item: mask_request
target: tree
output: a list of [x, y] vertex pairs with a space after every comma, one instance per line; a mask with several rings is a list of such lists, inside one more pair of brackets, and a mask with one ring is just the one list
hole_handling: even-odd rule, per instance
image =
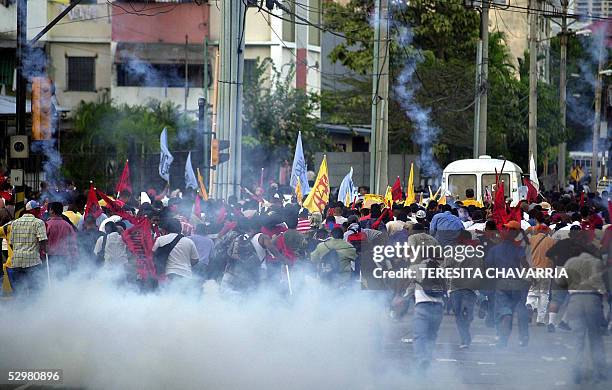
[[316, 94], [292, 86], [295, 70], [294, 66], [288, 66], [282, 71], [276, 68], [270, 58], [258, 62], [252, 77], [244, 81], [243, 116], [243, 178], [252, 178], [255, 182], [259, 177], [260, 168], [265, 168], [267, 172], [276, 172], [278, 166], [285, 160], [292, 162], [298, 131], [301, 131], [304, 150], [308, 163], [312, 168], [314, 152], [328, 150], [332, 147], [331, 142], [325, 131], [317, 126], [319, 119], [317, 115], [320, 105], [320, 97]]
[[[390, 152], [416, 152], [416, 147], [410, 140], [414, 131], [411, 119], [401, 109], [399, 98], [393, 91], [399, 73], [408, 61], [417, 61], [414, 88], [416, 102], [429, 112], [430, 120], [441, 130], [433, 151], [442, 166], [455, 159], [472, 157], [473, 144], [474, 92], [476, 43], [479, 35], [479, 20], [477, 12], [464, 8], [462, 0], [415, 0], [399, 6], [391, 6], [391, 35], [401, 26], [409, 26], [414, 36], [411, 47], [400, 47], [394, 39], [389, 45], [390, 85], [389, 120]], [[323, 104], [324, 108], [332, 107], [330, 112], [324, 112], [325, 117], [336, 123], [350, 123], [350, 118], [359, 118], [361, 124], [370, 121], [369, 111], [363, 108], [371, 105], [371, 86], [373, 29], [369, 22], [373, 7], [373, 0], [352, 0], [345, 4], [325, 3], [325, 26], [346, 35], [347, 39], [332, 50], [329, 57], [365, 77], [358, 82], [347, 82], [346, 86], [355, 86], [352, 101], [344, 98], [351, 95], [351, 87], [323, 96], [337, 105]], [[523, 79], [517, 79], [518, 70], [513, 67], [503, 33], [496, 32], [489, 34], [488, 149], [493, 156], [503, 155], [525, 167], [527, 160], [527, 126], [528, 88]], [[542, 128], [539, 137], [540, 149], [545, 151], [558, 140], [558, 106], [549, 85], [540, 84], [539, 124]]]
[[159, 153], [159, 134], [164, 127], [168, 129], [171, 147], [188, 149], [194, 146], [194, 121], [179, 111], [179, 107], [171, 102], [160, 102], [156, 100], [151, 100], [144, 105], [119, 105], [109, 102], [99, 103], [81, 102], [72, 116], [74, 127], [61, 142], [61, 153], [64, 158], [63, 175], [72, 179], [82, 186], [93, 180], [100, 186], [105, 188], [113, 185], [116, 179], [114, 170], [128, 157], [128, 149], [131, 145], [141, 158], [153, 153]]

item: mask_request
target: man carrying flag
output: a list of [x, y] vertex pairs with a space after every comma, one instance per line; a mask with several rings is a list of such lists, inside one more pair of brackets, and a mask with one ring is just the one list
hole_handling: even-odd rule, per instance
[[159, 174], [165, 181], [169, 183], [169, 179], [170, 167], [173, 161], [173, 157], [168, 148], [167, 141], [167, 130], [168, 129], [164, 128], [160, 136], [160, 153]]
[[303, 207], [307, 208], [311, 213], [318, 212], [322, 212], [329, 201], [329, 196], [330, 190], [326, 157], [324, 156], [317, 176], [312, 189], [303, 203]]
[[299, 132], [298, 135], [292, 168], [290, 183], [290, 186], [295, 190], [298, 181], [297, 178], [301, 178], [300, 179], [301, 190], [304, 195], [310, 194], [310, 190], [307, 175], [307, 166], [303, 151], [301, 136], [301, 132]]

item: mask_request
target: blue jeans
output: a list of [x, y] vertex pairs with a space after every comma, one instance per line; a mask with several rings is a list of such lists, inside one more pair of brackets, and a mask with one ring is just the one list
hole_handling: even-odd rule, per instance
[[528, 293], [528, 289], [516, 290], [497, 290], [495, 296], [496, 314], [498, 321], [499, 345], [506, 346], [508, 342], [511, 332], [514, 313], [518, 320], [519, 337], [522, 342], [527, 342], [529, 338], [528, 326], [529, 324], [529, 313], [526, 307], [526, 301]]
[[40, 290], [44, 275], [43, 264], [30, 267], [19, 267], [11, 268], [9, 272], [11, 285], [13, 291], [13, 295], [17, 297], [36, 294]]
[[416, 304], [414, 313], [413, 324], [413, 348], [415, 361], [417, 362], [417, 369], [427, 369], [431, 361], [439, 328], [443, 317], [444, 308], [442, 303], [428, 302], [421, 302]]
[[569, 302], [567, 308], [572, 327], [576, 337], [576, 346], [573, 364], [574, 375], [581, 375], [585, 362], [589, 362], [585, 352], [588, 341], [593, 368], [595, 375], [606, 375], [607, 366], [603, 338], [602, 340], [603, 307], [602, 296], [598, 294], [570, 294]]
[[455, 319], [457, 327], [461, 340], [461, 344], [470, 346], [471, 342], [470, 326], [473, 319], [473, 313], [476, 300], [476, 295], [472, 290], [466, 289], [461, 289], [450, 292], [450, 299], [453, 310], [455, 314]]

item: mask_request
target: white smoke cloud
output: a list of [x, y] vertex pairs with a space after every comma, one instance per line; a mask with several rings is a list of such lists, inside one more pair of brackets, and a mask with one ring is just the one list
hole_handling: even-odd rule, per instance
[[237, 388], [262, 389], [280, 388], [309, 389], [370, 388], [374, 380], [373, 368], [378, 357], [382, 305], [374, 300], [371, 292], [356, 292], [341, 297], [314, 284], [289, 299], [263, 293], [249, 298], [228, 300], [211, 287], [200, 297], [175, 291], [146, 295], [118, 287], [106, 277], [87, 279], [82, 276], [55, 284], [30, 305], [22, 306], [16, 304], [0, 306], [0, 327], [2, 331], [0, 355], [0, 368], [54, 368], [64, 369], [64, 385], [106, 389]]

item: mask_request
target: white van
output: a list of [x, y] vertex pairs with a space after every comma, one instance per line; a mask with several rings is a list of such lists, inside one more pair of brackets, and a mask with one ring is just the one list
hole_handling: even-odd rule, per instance
[[490, 195], [495, 189], [496, 169], [499, 174], [503, 164], [504, 168], [500, 179], [504, 181], [504, 188], [506, 197], [512, 198], [512, 204], [517, 204], [519, 201], [519, 187], [522, 186], [522, 170], [519, 166], [507, 159], [504, 166], [504, 160], [494, 159], [484, 154], [477, 159], [470, 159], [458, 160], [451, 163], [443, 170], [443, 188], [452, 195], [454, 199], [461, 200], [465, 200], [465, 191], [469, 188], [473, 189], [477, 200], [483, 202], [485, 198], [485, 189], [488, 189]]

